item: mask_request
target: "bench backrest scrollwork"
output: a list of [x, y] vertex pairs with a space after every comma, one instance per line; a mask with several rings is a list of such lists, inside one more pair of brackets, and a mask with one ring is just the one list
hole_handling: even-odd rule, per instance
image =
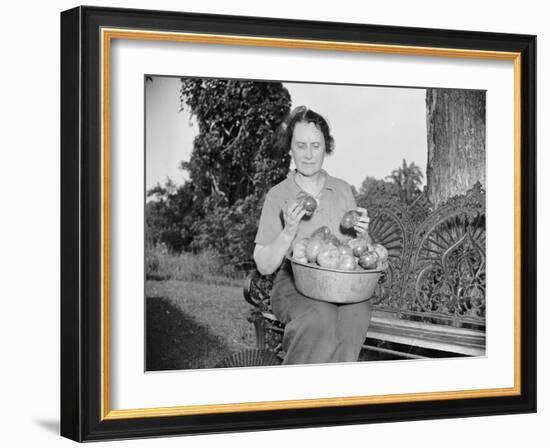
[[[398, 317], [462, 327], [485, 327], [485, 193], [479, 182], [463, 195], [454, 197], [427, 214], [422, 220], [415, 219], [415, 208], [404, 209], [398, 215], [391, 210], [396, 207], [392, 205], [369, 208], [374, 225], [371, 230], [373, 238], [390, 248], [390, 268], [386, 279], [380, 285], [376, 294], [375, 303], [378, 309], [396, 313]], [[377, 224], [394, 219], [394, 224]], [[389, 227], [395, 232], [382, 232]]]

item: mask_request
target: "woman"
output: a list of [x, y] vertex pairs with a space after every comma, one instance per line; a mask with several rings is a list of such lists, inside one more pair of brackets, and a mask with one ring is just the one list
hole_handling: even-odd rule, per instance
[[[280, 321], [286, 324], [283, 338], [284, 364], [297, 364], [357, 361], [371, 317], [371, 301], [354, 304], [340, 305], [318, 301], [305, 297], [296, 290], [290, 265], [285, 259], [294, 240], [310, 236], [313, 231], [322, 226], [328, 226], [334, 235], [343, 237], [339, 224], [344, 212], [357, 208], [350, 186], [342, 180], [330, 176], [322, 167], [326, 155], [332, 154], [334, 143], [326, 121], [321, 115], [301, 105], [293, 111], [282, 125], [283, 143], [290, 151], [296, 168], [286, 179], [272, 188], [266, 196], [255, 241], [254, 259], [258, 269], [264, 276], [273, 273], [281, 266], [274, 282], [271, 298], [273, 312]], [[317, 198], [318, 206], [312, 216], [306, 218], [304, 209], [295, 199], [301, 191]], [[367, 229], [369, 220], [363, 208], [363, 214], [355, 228], [356, 232], [368, 238]]]

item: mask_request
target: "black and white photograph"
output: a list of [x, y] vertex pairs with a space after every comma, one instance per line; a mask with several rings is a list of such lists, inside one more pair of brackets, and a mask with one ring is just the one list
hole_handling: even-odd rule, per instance
[[486, 2], [463, 0], [455, 5], [433, 0], [378, 2], [223, 1], [111, 0], [8, 2], [3, 10], [2, 131], [2, 274], [2, 439], [5, 447], [67, 448], [91, 441], [94, 448], [213, 448], [331, 448], [369, 446], [417, 448], [543, 447], [550, 431], [550, 332], [544, 322], [550, 315], [550, 196], [550, 132], [550, 95], [544, 79], [550, 78], [550, 23], [544, 1]]
[[[317, 20], [314, 7], [293, 18], [231, 14], [232, 6], [220, 14], [81, 6], [61, 12], [61, 161], [61, 289], [60, 386], [61, 434], [71, 440], [84, 441], [185, 435], [305, 429], [302, 440], [274, 438], [273, 443], [294, 446], [337, 425], [347, 432], [366, 423], [372, 427], [367, 439], [384, 443], [394, 439], [407, 444], [413, 432], [431, 435], [421, 439], [464, 444], [473, 438], [498, 444], [499, 416], [537, 413], [537, 352], [537, 278], [536, 35], [518, 34], [510, 23], [492, 31], [470, 20], [471, 29], [410, 21], [407, 14], [401, 21], [326, 17]], [[465, 432], [446, 424], [436, 431], [437, 421], [476, 417]], [[388, 432], [387, 423], [411, 425], [412, 430]], [[514, 433], [511, 440], [523, 439], [523, 431]]]
[[208, 78], [148, 74], [144, 76], [145, 118], [145, 223], [145, 371], [159, 371], [337, 363], [409, 361], [430, 358], [481, 357], [486, 355], [486, 113], [486, 90], [432, 88], [428, 86], [397, 86], [312, 83], [276, 80]]

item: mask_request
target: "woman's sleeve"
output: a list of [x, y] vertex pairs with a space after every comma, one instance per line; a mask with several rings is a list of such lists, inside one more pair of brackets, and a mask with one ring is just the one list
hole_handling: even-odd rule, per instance
[[256, 233], [255, 244], [267, 245], [273, 242], [283, 229], [281, 218], [281, 209], [275, 202], [269, 192], [266, 196], [259, 221], [257, 235]]
[[355, 198], [349, 185], [348, 184], [346, 189], [345, 187], [345, 196], [344, 201], [346, 205], [346, 210], [353, 210], [357, 208], [357, 206]]

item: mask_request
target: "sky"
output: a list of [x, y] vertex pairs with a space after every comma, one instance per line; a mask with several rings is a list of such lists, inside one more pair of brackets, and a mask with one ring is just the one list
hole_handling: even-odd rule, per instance
[[[425, 176], [427, 153], [425, 89], [321, 84], [283, 83], [291, 95], [292, 107], [304, 105], [324, 116], [328, 122], [335, 141], [335, 150], [333, 154], [325, 158], [324, 168], [333, 176], [339, 177], [358, 188], [367, 175], [383, 179], [405, 159], [418, 165]], [[179, 89], [180, 81], [178, 77], [154, 77], [152, 82], [146, 82], [146, 188], [150, 189], [158, 183], [163, 183], [169, 177], [178, 185], [186, 181], [186, 173], [178, 169], [179, 162], [189, 160], [194, 138], [199, 128], [187, 109], [180, 111]]]

